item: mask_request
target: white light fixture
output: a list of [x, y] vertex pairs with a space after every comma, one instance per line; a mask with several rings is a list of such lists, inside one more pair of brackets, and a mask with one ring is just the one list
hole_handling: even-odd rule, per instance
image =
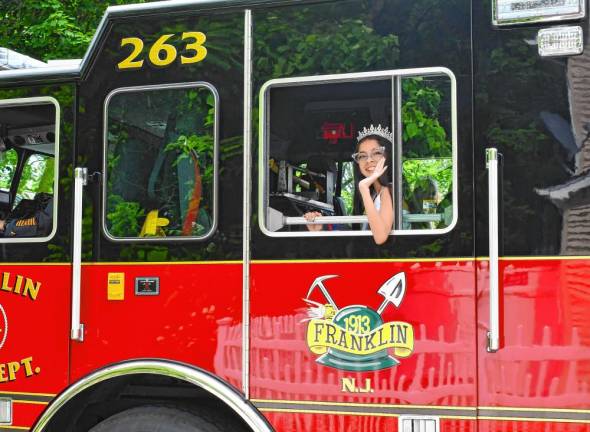
[[548, 28], [540, 30], [537, 37], [537, 42], [539, 55], [543, 57], [560, 56], [578, 55], [582, 53], [584, 48], [583, 31], [580, 26], [565, 26], [561, 27]]
[[9, 399], [4, 398], [0, 399], [0, 424], [4, 424], [4, 425], [13, 423], [12, 422], [12, 400], [10, 399]]
[[540, 22], [560, 21], [585, 18], [586, 13], [585, 0], [492, 0], [493, 10], [493, 24], [498, 26], [509, 25], [526, 24]]

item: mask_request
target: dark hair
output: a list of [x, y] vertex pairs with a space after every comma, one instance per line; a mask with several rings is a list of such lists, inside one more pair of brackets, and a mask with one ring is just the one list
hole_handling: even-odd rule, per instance
[[[391, 148], [391, 143], [386, 139], [378, 135], [368, 135], [358, 142], [355, 152], [359, 149], [361, 144], [368, 139], [376, 140], [378, 144], [386, 149], [385, 154], [385, 164], [388, 168], [386, 172], [376, 180], [383, 186], [388, 186], [390, 182], [389, 172], [392, 171], [391, 160], [389, 156], [389, 151]], [[355, 163], [353, 168], [355, 189], [354, 196], [353, 210], [355, 215], [363, 214], [364, 208], [361, 196], [359, 191], [358, 184], [364, 177], [360, 170], [359, 165]], [[371, 185], [370, 189], [372, 198], [376, 196], [375, 188]]]

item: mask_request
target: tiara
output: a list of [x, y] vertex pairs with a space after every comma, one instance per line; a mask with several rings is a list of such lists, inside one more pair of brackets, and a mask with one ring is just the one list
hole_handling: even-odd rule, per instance
[[357, 141], [358, 143], [364, 138], [368, 136], [375, 135], [382, 137], [393, 143], [393, 132], [390, 132], [388, 126], [382, 128], [380, 124], [375, 128], [372, 124], [369, 128], [365, 127], [360, 131], [358, 132]]

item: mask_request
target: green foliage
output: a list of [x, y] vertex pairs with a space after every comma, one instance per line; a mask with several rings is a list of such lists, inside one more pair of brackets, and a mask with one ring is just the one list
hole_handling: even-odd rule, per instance
[[404, 153], [405, 157], [444, 157], [450, 155], [452, 147], [445, 130], [440, 121], [440, 107], [443, 95], [442, 90], [437, 89], [433, 84], [425, 81], [421, 78], [403, 79], [402, 83], [404, 95], [402, 110]]
[[114, 237], [137, 237], [141, 230], [142, 225], [141, 221], [146, 217], [145, 211], [141, 207], [139, 203], [126, 201], [121, 197], [117, 195], [109, 195], [108, 200], [108, 208], [111, 209], [107, 214], [107, 220], [110, 222], [109, 231]]
[[354, 192], [355, 188], [353, 171], [354, 169], [354, 162], [343, 162], [342, 177], [341, 196], [344, 202], [345, 206], [347, 210], [347, 214], [353, 214], [354, 202]]
[[399, 57], [398, 37], [394, 35], [380, 35], [363, 19], [341, 18], [337, 8], [331, 8], [331, 20], [313, 25], [317, 17], [317, 12], [307, 8], [295, 11], [282, 13], [280, 19], [272, 13], [257, 22], [255, 38], [254, 37], [256, 55], [255, 66], [256, 73], [263, 77], [286, 77], [296, 75], [331, 73], [360, 71], [369, 67], [376, 69], [383, 68], [396, 62]]
[[17, 191], [17, 199], [20, 197], [28, 199], [33, 199], [38, 192], [53, 193], [54, 167], [54, 158], [38, 154], [34, 154], [29, 157], [24, 166], [23, 171]]
[[14, 148], [5, 152], [1, 153], [0, 168], [0, 189], [5, 191], [9, 191], [18, 161], [18, 155]]
[[146, 2], [143, 0], [109, 0], [105, 1], [87, 0], [3, 0], [0, 4], [0, 16], [2, 23], [0, 30], [0, 46], [9, 48], [19, 52], [42, 60], [72, 58], [81, 58], [84, 54], [100, 20], [106, 8], [110, 5]]
[[439, 199], [443, 198], [451, 191], [452, 181], [452, 159], [448, 158], [432, 158], [430, 159], [408, 159], [403, 162], [403, 174], [408, 193], [413, 193], [417, 186], [419, 187], [424, 179], [432, 179], [438, 187]]

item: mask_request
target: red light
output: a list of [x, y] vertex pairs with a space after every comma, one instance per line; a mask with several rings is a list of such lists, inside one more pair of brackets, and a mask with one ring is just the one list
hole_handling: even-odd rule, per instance
[[351, 123], [349, 127], [349, 133], [346, 132], [346, 123], [333, 123], [325, 122], [322, 126], [322, 138], [328, 141], [329, 144], [337, 144], [339, 140], [344, 139], [349, 139], [353, 138], [354, 132], [354, 125]]

